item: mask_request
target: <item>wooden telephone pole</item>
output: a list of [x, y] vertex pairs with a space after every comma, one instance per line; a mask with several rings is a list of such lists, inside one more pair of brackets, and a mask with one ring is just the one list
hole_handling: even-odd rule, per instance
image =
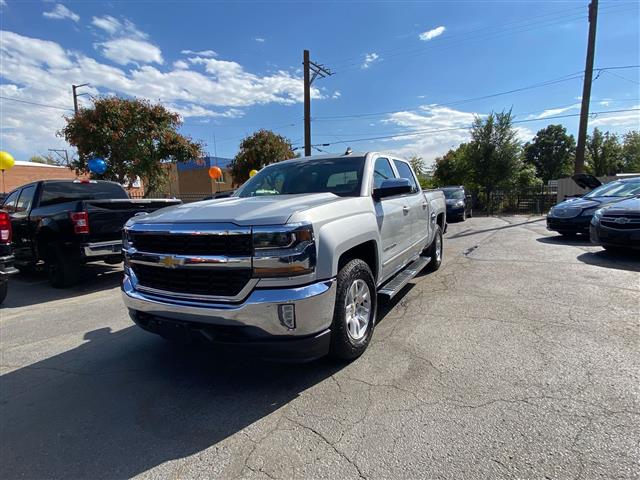
[[317, 64], [309, 60], [309, 50], [304, 50], [303, 55], [304, 81], [304, 134], [305, 156], [311, 156], [311, 86], [313, 82], [317, 77], [324, 78], [333, 74], [329, 69], [321, 64]]
[[598, 7], [598, 0], [591, 0], [589, 7], [589, 32], [583, 89], [581, 104], [580, 120], [578, 134], [578, 139], [576, 151], [574, 172], [575, 174], [584, 173], [585, 169], [585, 152], [589, 110], [593, 71], [595, 51], [596, 31]]

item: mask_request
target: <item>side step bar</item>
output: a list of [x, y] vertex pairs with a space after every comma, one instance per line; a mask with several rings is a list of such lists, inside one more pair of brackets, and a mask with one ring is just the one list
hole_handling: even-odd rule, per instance
[[420, 256], [389, 281], [378, 291], [378, 294], [386, 296], [390, 299], [400, 292], [404, 286], [426, 267], [431, 260], [431, 257]]

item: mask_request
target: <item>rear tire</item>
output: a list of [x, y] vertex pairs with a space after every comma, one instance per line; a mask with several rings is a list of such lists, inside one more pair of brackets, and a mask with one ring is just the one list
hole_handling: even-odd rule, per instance
[[431, 260], [425, 269], [429, 272], [432, 272], [438, 270], [442, 264], [443, 256], [443, 237], [441, 229], [439, 225], [436, 225], [436, 229], [434, 239], [430, 245], [423, 253], [424, 256], [431, 257]]
[[359, 259], [354, 259], [347, 263], [339, 272], [337, 278], [337, 289], [333, 320], [331, 331], [331, 340], [329, 353], [330, 357], [341, 360], [352, 360], [357, 358], [365, 351], [371, 340], [373, 333], [377, 309], [377, 297], [374, 277], [367, 263]]
[[45, 260], [45, 264], [50, 284], [55, 288], [66, 288], [78, 283], [80, 274], [80, 260], [69, 252], [65, 252], [59, 245], [54, 244], [50, 244], [47, 251], [47, 255]]
[[8, 291], [8, 282], [6, 281], [2, 281], [4, 282], [0, 282], [0, 304], [2, 304], [6, 298]]

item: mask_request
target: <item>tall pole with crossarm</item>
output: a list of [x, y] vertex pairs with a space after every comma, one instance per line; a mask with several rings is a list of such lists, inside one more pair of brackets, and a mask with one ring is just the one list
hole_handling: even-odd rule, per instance
[[333, 74], [326, 66], [310, 61], [308, 50], [304, 50], [303, 55], [304, 83], [304, 134], [305, 156], [311, 156], [311, 86], [316, 77], [324, 78]]

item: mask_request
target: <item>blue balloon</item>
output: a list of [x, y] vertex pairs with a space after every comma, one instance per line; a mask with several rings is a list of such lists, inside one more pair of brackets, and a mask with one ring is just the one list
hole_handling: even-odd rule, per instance
[[88, 165], [90, 172], [97, 174], [102, 174], [106, 171], [107, 167], [106, 161], [100, 158], [93, 158], [89, 160]]

